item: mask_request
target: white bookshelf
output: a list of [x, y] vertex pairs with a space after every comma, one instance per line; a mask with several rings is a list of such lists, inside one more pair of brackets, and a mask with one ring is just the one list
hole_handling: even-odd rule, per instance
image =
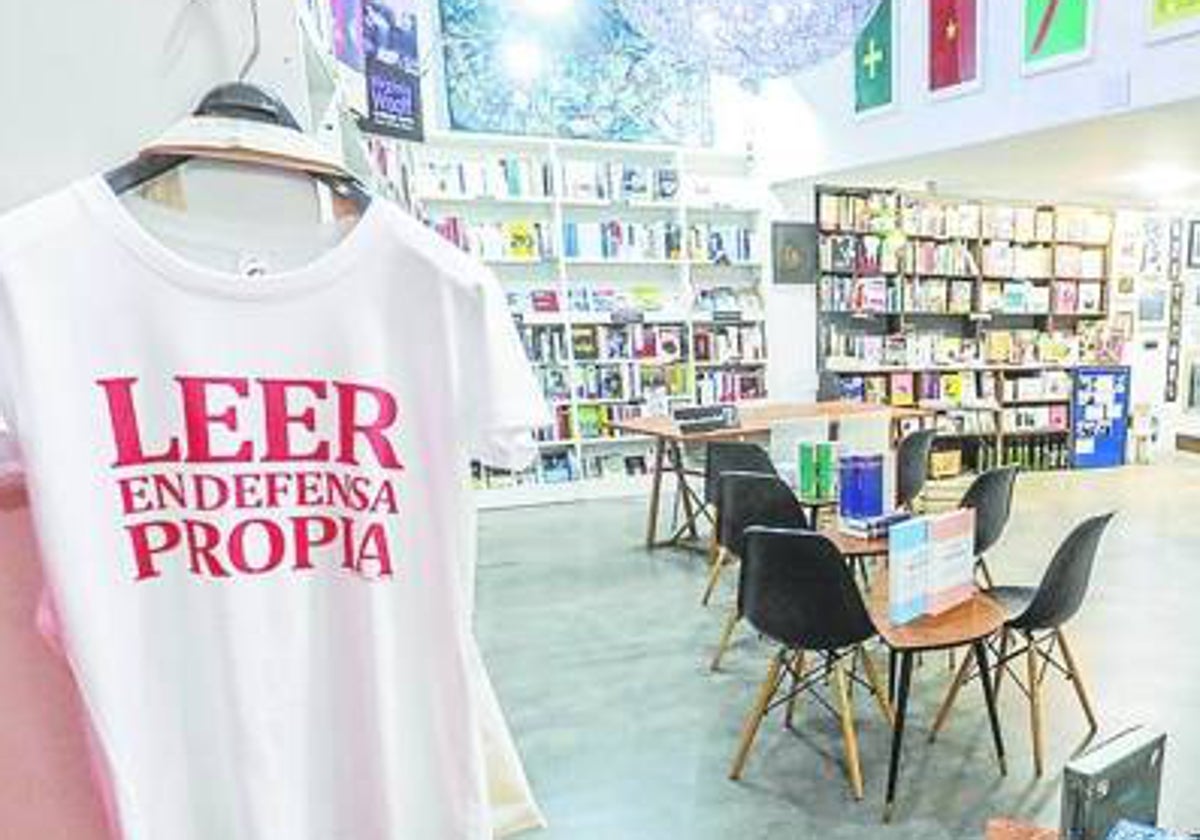
[[[548, 227], [552, 251], [547, 257], [484, 257], [507, 289], [554, 289], [561, 307], [559, 312], [524, 312], [519, 320], [523, 328], [550, 327], [563, 330], [566, 358], [561, 362], [532, 361], [533, 368], [561, 367], [569, 372], [570, 399], [548, 401], [552, 409], [566, 407], [572, 419], [572, 439], [539, 442], [539, 452], [569, 451], [576, 475], [571, 481], [530, 480], [528, 475], [503, 477], [503, 485], [478, 489], [478, 507], [488, 509], [636, 495], [648, 492], [649, 476], [608, 474], [598, 478], [582, 476], [587, 459], [601, 452], [643, 455], [647, 471], [653, 467], [652, 439], [640, 436], [578, 438], [580, 406], [634, 405], [638, 400], [589, 398], [579, 395], [580, 372], [589, 365], [628, 365], [636, 376], [639, 368], [673, 363], [663, 359], [576, 359], [572, 327], [604, 327], [621, 323], [607, 313], [574, 311], [570, 291], [580, 286], [626, 288], [654, 285], [673, 309], [644, 312], [644, 327], [673, 326], [683, 329], [684, 355], [688, 395], [668, 399], [668, 405], [695, 403], [698, 377], [727, 370], [760, 371], [765, 385], [767, 359], [696, 360], [697, 331], [739, 327], [758, 330], [764, 355], [768, 355], [762, 287], [769, 270], [769, 227], [766, 223], [767, 189], [755, 179], [749, 157], [676, 147], [437, 132], [422, 145], [407, 147], [413, 201], [419, 212], [434, 219], [452, 216], [485, 223], [534, 220]], [[523, 157], [548, 166], [554, 177], [552, 195], [450, 194], [426, 190], [421, 175], [425, 161], [476, 163]], [[589, 256], [566, 256], [564, 229], [566, 222], [612, 221], [675, 224], [684, 241], [681, 258], [606, 259]], [[613, 163], [675, 170], [678, 180], [677, 194], [668, 200], [563, 195], [563, 162]], [[752, 259], [715, 264], [686, 253], [691, 225], [740, 225], [753, 231]], [[754, 311], [714, 314], [695, 308], [699, 291], [723, 286], [757, 294], [758, 306]], [[721, 189], [703, 190], [704, 183]]]

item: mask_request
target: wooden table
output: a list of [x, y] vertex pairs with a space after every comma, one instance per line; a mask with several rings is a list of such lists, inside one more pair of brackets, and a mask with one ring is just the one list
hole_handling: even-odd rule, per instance
[[[904, 625], [894, 625], [889, 618], [887, 574], [880, 574], [871, 590], [868, 605], [871, 618], [882, 639], [891, 651], [890, 685], [894, 686], [895, 714], [884, 815], [884, 820], [889, 822], [893, 808], [900, 767], [900, 761], [914, 656], [919, 653], [971, 645], [976, 660], [1001, 774], [1006, 775], [1005, 754], [989, 669], [986, 640], [1003, 626], [1007, 616], [1000, 605], [985, 594], [977, 594], [970, 600], [938, 616], [926, 616]], [[898, 687], [896, 673], [897, 657], [899, 661]]]
[[[703, 478], [703, 473], [687, 469], [683, 457], [683, 445], [745, 439], [769, 434], [773, 423], [826, 417], [833, 424], [846, 417], [860, 417], [884, 414], [895, 423], [905, 420], [926, 418], [931, 412], [915, 408], [903, 408], [839, 401], [816, 403], [768, 403], [740, 406], [739, 425], [731, 428], [684, 434], [670, 417], [646, 417], [612, 422], [613, 428], [628, 434], [648, 436], [655, 440], [655, 450], [646, 535], [647, 549], [685, 544], [685, 538], [695, 541], [699, 538], [697, 523], [702, 518], [712, 518], [702, 494], [696, 492], [688, 478]], [[667, 540], [658, 540], [658, 528], [663, 479], [667, 473], [674, 474], [684, 511], [684, 521]]]

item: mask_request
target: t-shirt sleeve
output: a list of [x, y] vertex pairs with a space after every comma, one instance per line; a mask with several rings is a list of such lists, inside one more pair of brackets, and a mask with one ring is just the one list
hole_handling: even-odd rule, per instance
[[533, 374], [498, 282], [490, 272], [483, 270], [478, 284], [472, 289], [474, 317], [470, 318], [460, 361], [463, 368], [460, 372], [469, 423], [469, 447], [471, 456], [489, 466], [515, 470], [524, 468], [535, 458], [537, 450], [531, 434], [532, 430], [551, 422], [544, 398]]

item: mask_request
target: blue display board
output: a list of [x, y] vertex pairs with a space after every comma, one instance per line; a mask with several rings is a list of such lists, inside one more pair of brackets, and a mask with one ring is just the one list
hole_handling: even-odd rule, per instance
[[1076, 468], [1083, 469], [1120, 466], [1125, 463], [1129, 428], [1131, 370], [1126, 367], [1085, 367], [1076, 369], [1072, 418], [1072, 441], [1073, 463]]

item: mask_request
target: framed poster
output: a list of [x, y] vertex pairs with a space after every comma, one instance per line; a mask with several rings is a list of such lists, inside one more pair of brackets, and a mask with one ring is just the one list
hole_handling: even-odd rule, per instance
[[1146, 16], [1147, 38], [1151, 43], [1194, 34], [1200, 31], [1200, 0], [1143, 0], [1146, 4]]
[[1188, 227], [1188, 232], [1186, 264], [1189, 269], [1200, 269], [1200, 221], [1190, 221]]
[[407, 140], [423, 140], [421, 83], [416, 0], [366, 0], [363, 4], [363, 50], [366, 91], [366, 114], [361, 123], [364, 130], [381, 133]]
[[1084, 61], [1091, 57], [1095, 14], [1092, 0], [1023, 0], [1022, 39], [1022, 72], [1026, 75], [1049, 71]]
[[928, 0], [927, 25], [927, 81], [930, 97], [947, 98], [978, 90], [982, 85], [982, 64], [985, 0]]
[[1140, 328], [1160, 328], [1165, 326], [1167, 318], [1168, 288], [1166, 284], [1159, 283], [1155, 284], [1145, 284], [1138, 299], [1138, 322]]
[[817, 282], [818, 246], [816, 224], [789, 222], [774, 222], [771, 229], [774, 283], [778, 285], [791, 285], [812, 284]]
[[897, 0], [881, 0], [872, 17], [856, 40], [854, 55], [855, 113], [859, 116], [874, 115], [890, 111], [895, 103], [895, 95], [898, 84], [897, 74], [899, 66], [896, 53], [899, 41], [898, 33]]
[[[709, 145], [713, 137], [710, 79], [704, 69], [657, 46], [631, 27], [617, 0], [588, 0], [574, 3], [561, 26], [535, 11], [550, 4], [549, 0], [438, 0], [447, 113], [451, 128], [460, 131], [680, 145]], [[515, 59], [538, 68], [526, 79], [510, 71]]]
[[338, 79], [348, 107], [357, 113], [366, 113], [366, 92], [365, 71], [366, 59], [363, 41], [363, 0], [331, 0], [332, 43]]

